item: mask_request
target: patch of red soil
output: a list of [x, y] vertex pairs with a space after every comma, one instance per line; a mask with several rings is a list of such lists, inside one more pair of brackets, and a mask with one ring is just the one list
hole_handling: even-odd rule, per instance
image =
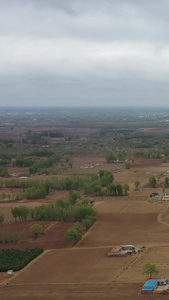
[[[41, 221], [27, 221], [25, 222], [18, 222], [8, 225], [6, 225], [2, 226], [0, 232], [17, 232], [19, 237], [18, 239], [18, 243], [0, 243], [0, 249], [8, 248], [21, 249], [39, 247], [41, 247], [45, 249], [52, 249], [67, 248], [72, 246], [71, 244], [66, 241], [64, 236], [66, 231], [75, 224], [72, 222], [68, 222], [48, 221], [44, 221], [45, 227], [45, 231], [44, 235], [40, 235], [36, 240], [33, 235], [30, 231], [30, 228], [33, 224], [42, 223]], [[23, 242], [21, 239], [20, 235], [21, 231], [24, 235]]]

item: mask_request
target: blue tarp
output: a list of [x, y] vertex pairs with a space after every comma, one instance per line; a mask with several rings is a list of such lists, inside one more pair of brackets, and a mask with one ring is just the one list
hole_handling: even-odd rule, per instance
[[144, 284], [143, 288], [146, 287], [155, 287], [157, 285], [158, 281], [159, 280], [149, 280]]
[[155, 289], [153, 288], [146, 287], [141, 289], [144, 291], [149, 291], [147, 290], [152, 291]]
[[148, 280], [144, 285], [142, 289], [144, 291], [148, 290], [146, 291], [150, 290], [148, 291], [153, 291], [156, 287], [158, 283], [158, 280]]

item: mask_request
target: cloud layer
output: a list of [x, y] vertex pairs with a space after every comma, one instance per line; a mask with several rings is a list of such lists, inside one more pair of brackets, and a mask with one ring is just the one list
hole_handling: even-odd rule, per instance
[[169, 78], [169, 22], [168, 18], [169, 8], [169, 0], [141, 0], [61, 0], [28, 0], [5, 0], [0, 1], [1, 13], [0, 20], [1, 24], [0, 29], [0, 105], [25, 106], [33, 105], [38, 106], [110, 106], [147, 105], [168, 106]]

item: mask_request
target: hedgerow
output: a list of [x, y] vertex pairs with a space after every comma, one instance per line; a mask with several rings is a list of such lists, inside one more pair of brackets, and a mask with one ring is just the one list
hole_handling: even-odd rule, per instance
[[30, 262], [43, 252], [43, 248], [35, 247], [37, 248], [28, 249], [27, 247], [25, 250], [11, 249], [4, 249], [0, 250], [0, 272], [5, 272], [11, 269], [14, 271], [17, 271], [23, 268]]

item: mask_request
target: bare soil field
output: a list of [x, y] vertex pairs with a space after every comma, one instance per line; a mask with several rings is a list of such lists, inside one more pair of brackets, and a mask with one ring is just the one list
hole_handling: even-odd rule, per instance
[[[93, 283], [102, 282], [100, 283], [110, 282], [116, 279], [117, 274], [118, 276], [119, 269], [123, 268], [127, 264], [132, 261], [132, 257], [123, 257], [123, 259], [113, 259], [106, 256], [110, 248], [102, 247], [104, 248], [86, 248], [81, 249], [75, 248], [71, 249], [53, 250], [49, 252], [42, 256], [42, 259], [38, 259], [30, 268], [28, 268], [27, 272], [23, 272], [12, 280], [12, 284], [23, 284], [26, 282], [32, 284], [36, 281], [37, 284], [60, 284], [64, 282], [68, 284], [73, 283]], [[73, 273], [72, 270], [72, 263], [74, 263], [73, 266]], [[49, 272], [45, 272], [48, 268]]]
[[67, 222], [47, 221], [43, 222], [45, 224], [45, 228], [44, 235], [40, 235], [36, 240], [33, 235], [30, 231], [30, 227], [34, 224], [41, 224], [42, 222], [40, 221], [28, 221], [26, 222], [19, 222], [12, 224], [3, 226], [1, 230], [1, 232], [16, 232], [19, 234], [21, 231], [24, 235], [23, 242], [19, 239], [18, 243], [0, 243], [0, 249], [8, 248], [21, 249], [39, 247], [41, 247], [45, 249], [51, 249], [64, 248], [71, 247], [71, 245], [65, 241], [64, 235], [67, 230], [75, 224], [72, 222]]
[[[68, 245], [63, 244], [54, 251], [54, 244], [61, 239], [58, 229], [59, 228], [57, 223], [49, 228], [44, 237], [40, 237], [39, 244], [45, 238], [48, 245], [45, 249], [53, 249], [46, 252], [22, 270], [10, 278], [5, 274], [1, 274], [0, 294], [2, 299], [12, 299], [17, 300], [24, 299], [28, 300], [45, 299], [54, 299], [63, 300], [92, 299], [103, 300], [116, 299], [123, 300], [126, 298], [131, 300], [140, 299], [159, 299], [160, 295], [142, 295], [140, 292], [142, 286], [149, 276], [142, 274], [143, 267], [146, 262], [151, 262], [156, 263], [159, 270], [159, 274], [155, 276], [160, 278], [169, 277], [169, 256], [168, 252], [169, 240], [169, 231], [168, 202], [152, 201], [148, 196], [153, 192], [163, 192], [159, 186], [155, 190], [148, 185], [149, 177], [153, 175], [165, 177], [169, 168], [169, 164], [156, 159], [149, 160], [145, 159], [138, 160], [133, 163], [130, 170], [125, 170], [124, 164], [106, 164], [103, 158], [95, 157], [85, 157], [87, 158], [76, 157], [74, 163], [76, 166], [93, 164], [93, 168], [76, 168], [68, 171], [68, 173], [77, 173], [96, 172], [102, 169], [110, 169], [114, 174], [116, 182], [125, 183], [129, 183], [131, 188], [128, 196], [118, 197], [92, 197], [95, 200], [94, 205], [98, 212], [98, 220], [91, 229], [87, 232], [82, 241], [77, 244], [74, 248], [66, 248]], [[146, 246], [146, 251], [130, 257], [113, 257], [109, 258], [106, 256], [109, 249], [114, 245], [133, 244], [137, 247], [142, 246]], [[17, 205], [13, 203], [0, 204], [4, 213], [8, 215], [11, 207]], [[139, 191], [135, 191], [134, 184], [136, 180], [141, 182], [143, 189]], [[54, 193], [52, 197], [49, 201], [54, 199], [60, 195]], [[35, 205], [35, 202], [29, 202], [29, 205]], [[66, 225], [61, 224], [61, 230]], [[169, 192], [167, 188], [165, 192]], [[5, 282], [9, 282], [8, 286]]]

